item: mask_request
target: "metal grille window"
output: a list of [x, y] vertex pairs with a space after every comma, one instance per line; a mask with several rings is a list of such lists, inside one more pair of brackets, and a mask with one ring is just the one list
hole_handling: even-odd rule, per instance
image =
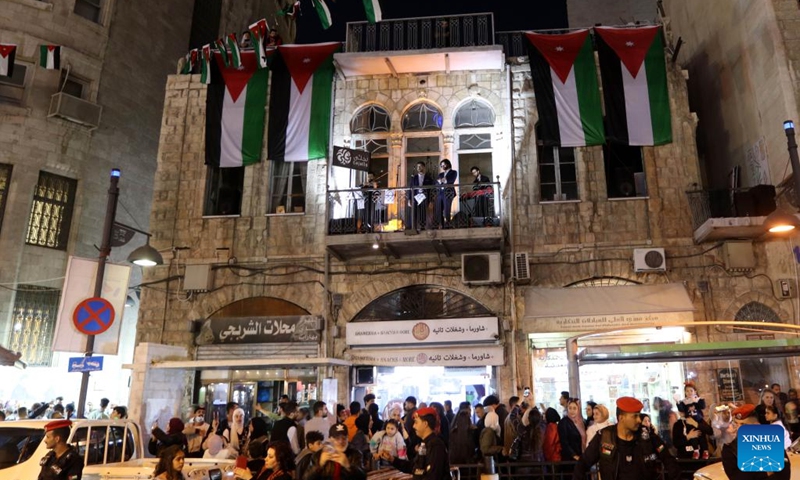
[[76, 0], [75, 5], [74, 12], [78, 15], [91, 21], [97, 23], [101, 23], [102, 0]]
[[275, 161], [271, 163], [273, 169], [271, 190], [272, 194], [270, 213], [303, 213], [305, 206], [305, 195], [307, 184], [307, 166], [308, 162], [289, 162]]
[[415, 285], [390, 292], [373, 301], [355, 316], [353, 322], [383, 320], [408, 320], [450, 318], [467, 318], [491, 316], [492, 312], [474, 299], [457, 291], [430, 285]]
[[441, 130], [443, 123], [443, 117], [441, 111], [436, 107], [429, 103], [423, 102], [412, 106], [404, 113], [402, 121], [402, 128], [404, 132], [417, 131], [436, 131]]
[[493, 109], [488, 105], [478, 100], [474, 99], [459, 107], [456, 113], [455, 120], [455, 128], [486, 127], [490, 127], [494, 126], [495, 116]]
[[29, 285], [20, 285], [16, 293], [12, 318], [12, 327], [8, 343], [11, 351], [21, 352], [22, 360], [32, 366], [49, 366], [52, 358], [52, 340], [57, 317], [57, 313], [60, 297], [60, 290]]
[[2, 226], [5, 206], [6, 204], [10, 182], [13, 166], [8, 164], [0, 164], [0, 231], [2, 231]]
[[391, 127], [391, 118], [387, 111], [379, 105], [372, 104], [363, 107], [357, 111], [351, 120], [350, 125], [351, 133], [356, 134], [380, 132], [389, 132]]
[[76, 180], [45, 172], [40, 172], [38, 182], [35, 189], [26, 239], [27, 244], [62, 250], [67, 248], [77, 186]]
[[[755, 301], [751, 301], [740, 308], [734, 316], [734, 321], [751, 322], [785, 323], [773, 309], [762, 303]], [[732, 330], [736, 333], [756, 333], [763, 330], [781, 330], [774, 327], [736, 327]]]

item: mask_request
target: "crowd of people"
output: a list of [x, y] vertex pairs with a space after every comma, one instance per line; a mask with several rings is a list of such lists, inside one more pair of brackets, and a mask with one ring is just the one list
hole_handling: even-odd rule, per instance
[[[48, 402], [36, 402], [29, 406], [8, 401], [0, 405], [0, 421], [7, 421], [33, 419], [64, 419], [69, 420], [77, 418], [76, 408], [73, 402], [65, 403], [63, 397], [59, 396]], [[95, 406], [92, 402], [86, 402], [85, 419], [125, 419], [128, 414], [126, 406], [112, 404], [108, 398], [101, 398], [99, 404]]]

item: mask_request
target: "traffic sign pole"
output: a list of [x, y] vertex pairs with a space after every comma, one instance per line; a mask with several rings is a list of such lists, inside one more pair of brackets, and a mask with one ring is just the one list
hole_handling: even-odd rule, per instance
[[[97, 269], [94, 288], [94, 297], [101, 297], [105, 271], [106, 262], [111, 250], [110, 242], [115, 219], [119, 192], [118, 182], [121, 174], [119, 169], [113, 168], [111, 172], [103, 234], [98, 261]], [[86, 371], [82, 373], [77, 413], [77, 418], [83, 418], [85, 415], [85, 407], [90, 373]], [[95, 335], [87, 335], [85, 356], [90, 358], [93, 354]]]

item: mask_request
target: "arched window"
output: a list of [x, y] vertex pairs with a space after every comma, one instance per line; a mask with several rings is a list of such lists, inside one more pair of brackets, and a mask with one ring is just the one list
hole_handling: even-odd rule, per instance
[[476, 99], [472, 99], [460, 107], [456, 113], [455, 118], [455, 128], [491, 127], [494, 126], [495, 116], [493, 109], [486, 103]]
[[438, 131], [442, 130], [443, 120], [442, 112], [435, 106], [427, 102], [423, 102], [414, 105], [407, 110], [403, 116], [402, 123], [403, 132], [428, 131]]
[[601, 277], [596, 277], [577, 281], [564, 286], [567, 287], [572, 287], [576, 288], [589, 287], [624, 286], [639, 285], [641, 284], [638, 282], [619, 277], [611, 276], [605, 276]]
[[358, 313], [354, 318], [353, 322], [384, 320], [415, 320], [445, 318], [466, 318], [492, 316], [491, 312], [484, 306], [472, 298], [462, 293], [449, 289], [432, 285], [414, 285], [390, 292], [374, 300]]
[[734, 318], [735, 321], [765, 322], [772, 323], [784, 323], [776, 312], [766, 305], [760, 302], [752, 301], [741, 307], [737, 312]]
[[351, 134], [362, 134], [380, 132], [389, 132], [391, 128], [391, 119], [389, 114], [386, 109], [379, 105], [375, 104], [370, 104], [360, 108], [355, 114], [351, 120], [350, 125]]

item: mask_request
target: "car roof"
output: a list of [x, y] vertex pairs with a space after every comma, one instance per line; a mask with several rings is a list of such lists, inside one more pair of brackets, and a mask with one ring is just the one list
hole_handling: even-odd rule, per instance
[[[43, 429], [49, 423], [55, 420], [53, 419], [34, 419], [32, 420], [22, 420], [6, 421], [0, 422], [0, 429], [9, 428], [20, 428]], [[78, 419], [72, 422], [72, 427], [76, 428], [83, 426], [102, 426], [113, 425], [122, 426], [131, 423], [136, 423], [130, 419], [102, 420]]]

